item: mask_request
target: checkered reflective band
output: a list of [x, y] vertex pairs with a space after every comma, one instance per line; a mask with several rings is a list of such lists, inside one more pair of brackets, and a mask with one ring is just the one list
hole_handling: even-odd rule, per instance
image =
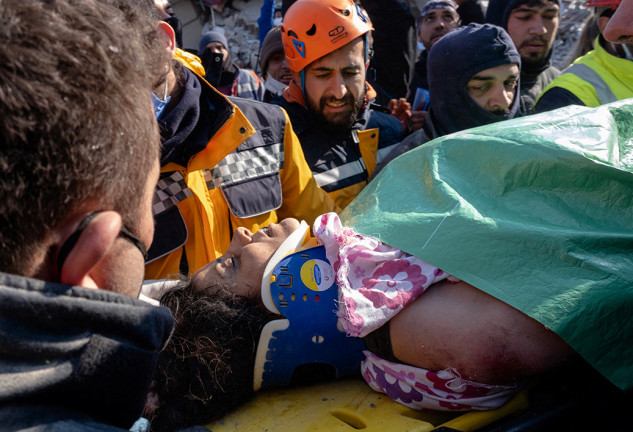
[[171, 173], [163, 174], [164, 176], [158, 182], [153, 198], [152, 210], [154, 215], [161, 213], [177, 204], [187, 198], [193, 195], [193, 192], [189, 189], [181, 172], [177, 171]]
[[277, 143], [268, 146], [258, 147], [242, 151], [234, 151], [227, 156], [211, 170], [205, 170], [205, 181], [209, 190], [223, 186], [229, 186], [246, 180], [253, 179], [278, 172], [283, 165], [284, 159], [283, 147], [281, 143]]

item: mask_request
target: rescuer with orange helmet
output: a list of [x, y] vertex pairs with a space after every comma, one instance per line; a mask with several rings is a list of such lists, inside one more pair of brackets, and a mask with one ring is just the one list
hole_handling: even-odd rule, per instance
[[318, 184], [332, 196], [340, 207], [347, 205], [367, 183], [377, 164], [401, 139], [404, 129], [398, 119], [370, 104], [376, 93], [366, 81], [366, 70], [369, 59], [369, 34], [372, 29], [369, 20], [361, 9], [351, 0], [298, 0], [287, 11], [280, 27], [286, 59], [294, 79], [284, 93], [280, 104], [286, 109], [300, 141], [308, 163]]

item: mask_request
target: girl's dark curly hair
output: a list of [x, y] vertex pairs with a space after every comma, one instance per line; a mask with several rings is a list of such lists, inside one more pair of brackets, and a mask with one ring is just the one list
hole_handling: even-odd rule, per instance
[[163, 296], [161, 303], [172, 311], [176, 323], [174, 333], [168, 345], [160, 355], [152, 392], [158, 397], [159, 407], [149, 417], [153, 431], [171, 431], [190, 426], [204, 424], [221, 417], [250, 399], [253, 395], [253, 373], [256, 349], [262, 327], [270, 320], [270, 314], [264, 311], [252, 300], [220, 290], [214, 293], [195, 291], [187, 281], [184, 287], [170, 292]]

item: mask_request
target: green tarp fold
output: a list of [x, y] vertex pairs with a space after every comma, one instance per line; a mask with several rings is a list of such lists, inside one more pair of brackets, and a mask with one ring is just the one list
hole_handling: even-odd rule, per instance
[[362, 192], [341, 215], [344, 224], [427, 261], [522, 311], [555, 331], [599, 371], [620, 388], [633, 389], [633, 99], [595, 108], [572, 107], [468, 130], [436, 139], [395, 159]]

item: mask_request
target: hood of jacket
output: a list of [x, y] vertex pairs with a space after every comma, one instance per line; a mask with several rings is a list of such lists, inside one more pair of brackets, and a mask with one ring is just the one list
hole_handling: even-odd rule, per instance
[[[511, 11], [520, 5], [528, 3], [534, 4], [538, 3], [538, 0], [490, 0], [486, 11], [485, 22], [502, 27], [507, 30], [507, 24]], [[560, 0], [547, 0], [554, 2], [560, 6]]]
[[497, 26], [486, 24], [482, 25], [471, 23], [470, 25], [451, 31], [436, 42], [429, 52], [428, 67], [429, 92], [431, 96], [430, 112], [433, 124], [440, 136], [471, 128], [512, 118], [516, 115], [519, 107], [519, 96], [520, 90], [518, 86], [515, 97], [508, 113], [504, 115], [494, 114], [480, 107], [468, 94], [467, 85], [471, 77], [483, 70], [506, 64], [516, 63], [520, 66], [520, 56], [506, 31]]
[[74, 412], [97, 422], [128, 429], [142, 413], [159, 353], [167, 342], [173, 329], [173, 319], [167, 308], [153, 306], [133, 298], [105, 291], [64, 285], [0, 273], [0, 341], [0, 410], [5, 423], [7, 415], [20, 418], [20, 407], [27, 411], [34, 406], [59, 408], [60, 421]]
[[[537, 3], [537, 0], [490, 0], [486, 12], [486, 22], [492, 24], [502, 27], [507, 31], [507, 25], [510, 14], [512, 10], [523, 4], [530, 3]], [[529, 80], [533, 82], [540, 73], [551, 66], [551, 61], [553, 48], [551, 48], [541, 64], [524, 64], [521, 69], [521, 74], [523, 81]], [[560, 7], [560, 0], [549, 0], [559, 5]]]

